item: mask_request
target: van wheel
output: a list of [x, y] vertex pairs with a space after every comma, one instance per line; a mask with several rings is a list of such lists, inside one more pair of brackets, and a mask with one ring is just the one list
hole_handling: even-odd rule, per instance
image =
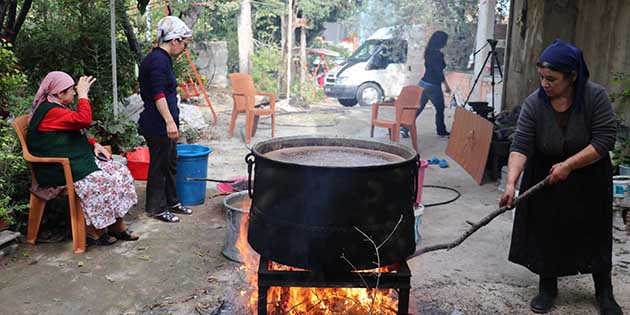
[[354, 106], [358, 103], [358, 100], [353, 98], [354, 99], [338, 99], [338, 100], [341, 105], [349, 107]]
[[383, 96], [383, 92], [381, 88], [377, 84], [373, 83], [365, 83], [360, 86], [357, 91], [357, 99], [360, 106], [371, 106], [371, 104], [381, 101]]

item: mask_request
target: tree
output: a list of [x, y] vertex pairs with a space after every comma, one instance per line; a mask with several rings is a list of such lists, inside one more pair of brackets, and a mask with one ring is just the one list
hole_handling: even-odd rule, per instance
[[[62, 70], [76, 77], [89, 74], [98, 78], [90, 93], [94, 116], [98, 119], [105, 113], [112, 111], [106, 105], [111, 103], [112, 86], [110, 36], [109, 26], [110, 20], [110, 11], [109, 2], [102, 1], [65, 0], [63, 1], [38, 1], [34, 3], [19, 39], [15, 44], [15, 52], [25, 73], [31, 82], [39, 82], [49, 71]], [[117, 39], [117, 76], [120, 80], [119, 89], [122, 99], [130, 94], [135, 81], [134, 66], [135, 60], [121, 32]], [[27, 85], [32, 89], [37, 89], [37, 83]]]
[[[294, 34], [296, 29], [300, 27], [300, 92], [303, 93], [306, 84], [310, 84], [306, 79], [306, 73], [309, 67], [306, 56], [306, 48], [309, 37], [311, 38], [315, 35], [319, 35], [324, 28], [324, 23], [329, 22], [334, 22], [348, 17], [355, 13], [361, 6], [363, 0], [333, 0], [329, 1], [309, 0], [295, 0], [294, 10], [293, 15], [295, 20], [291, 23], [292, 25], [291, 34]], [[287, 46], [288, 49], [293, 46], [293, 39]]]
[[239, 49], [239, 72], [244, 73], [251, 74], [252, 70], [252, 65], [251, 61], [253, 52], [253, 42], [251, 14], [251, 0], [241, 0], [240, 5], [240, 10], [238, 14], [238, 24], [237, 28]]
[[4, 39], [7, 42], [14, 42], [17, 36], [20, 31], [32, 4], [32, 0], [24, 0], [20, 6], [19, 15], [18, 12], [18, 0], [0, 0], [0, 25], [2, 29], [0, 33], [0, 38]]
[[122, 27], [128, 43], [129, 47], [135, 58], [136, 63], [140, 65], [142, 54], [140, 46], [126, 11], [127, 7], [124, 0], [117, 0], [116, 15], [119, 20]]

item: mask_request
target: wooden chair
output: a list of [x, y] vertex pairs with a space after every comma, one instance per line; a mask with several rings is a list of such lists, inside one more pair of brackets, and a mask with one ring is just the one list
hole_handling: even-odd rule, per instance
[[[16, 118], [13, 122], [13, 126], [15, 129], [22, 147], [24, 159], [28, 162], [31, 169], [31, 175], [32, 181], [35, 185], [37, 182], [32, 169], [31, 163], [60, 163], [63, 167], [66, 184], [66, 189], [61, 193], [68, 196], [70, 212], [73, 243], [73, 249], [75, 254], [84, 253], [86, 249], [86, 229], [84, 217], [79, 197], [75, 193], [69, 158], [44, 158], [31, 155], [26, 144], [26, 137], [28, 129], [28, 115], [23, 115]], [[35, 244], [46, 203], [46, 200], [40, 198], [31, 191], [29, 206], [29, 218], [26, 241], [30, 244]]]
[[[374, 130], [375, 126], [381, 127], [389, 129], [390, 140], [394, 142], [398, 142], [400, 138], [400, 127], [403, 126], [407, 127], [410, 131], [413, 148], [418, 151], [416, 123], [416, 118], [415, 114], [419, 106], [423, 91], [422, 87], [414, 85], [415, 86], [404, 86], [395, 102], [391, 103], [373, 103], [372, 106], [371, 129], [370, 137], [374, 137]], [[381, 106], [395, 107], [395, 120], [388, 120], [378, 119], [378, 111]]]
[[[275, 95], [273, 94], [259, 92], [255, 89], [253, 79], [249, 74], [234, 73], [229, 75], [232, 89], [232, 96], [234, 105], [229, 130], [229, 137], [233, 137], [233, 132], [236, 120], [239, 113], [245, 113], [245, 139], [246, 143], [250, 143], [251, 137], [255, 135], [259, 118], [262, 115], [271, 115], [271, 133], [272, 139], [275, 135]], [[269, 106], [259, 107], [255, 105], [255, 95], [269, 96]]]

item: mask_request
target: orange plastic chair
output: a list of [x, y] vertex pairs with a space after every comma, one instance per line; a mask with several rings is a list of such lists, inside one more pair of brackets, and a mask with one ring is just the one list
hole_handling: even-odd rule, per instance
[[[400, 138], [400, 127], [403, 126], [407, 127], [410, 131], [413, 148], [418, 152], [418, 144], [415, 113], [419, 107], [420, 100], [423, 92], [423, 88], [419, 86], [416, 85], [412, 86], [404, 86], [395, 102], [391, 103], [373, 103], [372, 106], [371, 129], [370, 137], [374, 137], [374, 130], [375, 126], [381, 127], [389, 129], [390, 140], [394, 142], [398, 142]], [[395, 107], [395, 121], [389, 120], [378, 119], [378, 111], [381, 106]]]
[[[275, 135], [275, 94], [257, 92], [254, 86], [253, 78], [249, 74], [235, 73], [229, 75], [231, 84], [233, 101], [234, 105], [229, 130], [229, 137], [233, 137], [233, 132], [236, 120], [239, 113], [245, 113], [245, 139], [246, 143], [250, 143], [251, 137], [255, 135], [257, 128], [259, 116], [264, 115], [271, 115], [271, 133], [272, 139]], [[269, 96], [269, 107], [258, 108], [255, 103], [255, 95]]]
[[[86, 249], [86, 229], [84, 217], [79, 197], [75, 193], [69, 158], [53, 158], [49, 157], [45, 158], [33, 156], [28, 150], [26, 143], [26, 138], [28, 127], [28, 115], [23, 115], [16, 118], [13, 122], [13, 126], [16, 131], [22, 147], [24, 159], [28, 162], [31, 169], [31, 175], [32, 181], [35, 185], [37, 182], [32, 169], [31, 163], [60, 163], [63, 167], [66, 184], [66, 189], [61, 193], [68, 196], [70, 212], [73, 243], [73, 250], [75, 254], [84, 253]], [[38, 197], [38, 196], [31, 192], [29, 206], [29, 218], [26, 242], [35, 245], [45, 206], [47, 201]]]

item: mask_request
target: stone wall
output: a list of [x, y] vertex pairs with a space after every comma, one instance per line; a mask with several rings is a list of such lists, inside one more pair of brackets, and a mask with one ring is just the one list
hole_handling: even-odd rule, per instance
[[206, 76], [208, 79], [208, 85], [213, 86], [226, 87], [228, 82], [227, 77], [227, 66], [228, 54], [227, 43], [223, 41], [217, 41], [213, 42], [192, 42], [195, 44], [192, 48], [193, 53], [196, 54], [195, 63], [201, 76]]
[[571, 42], [583, 50], [585, 58], [590, 70], [592, 80], [605, 86], [610, 90], [619, 89], [612, 82], [614, 72], [630, 72], [630, 18], [630, 1], [618, 0], [513, 0], [513, 17], [510, 23], [511, 31], [510, 52], [506, 74], [504, 95], [505, 95], [504, 109], [510, 109], [518, 105], [539, 86], [535, 65], [542, 50], [556, 38]]

